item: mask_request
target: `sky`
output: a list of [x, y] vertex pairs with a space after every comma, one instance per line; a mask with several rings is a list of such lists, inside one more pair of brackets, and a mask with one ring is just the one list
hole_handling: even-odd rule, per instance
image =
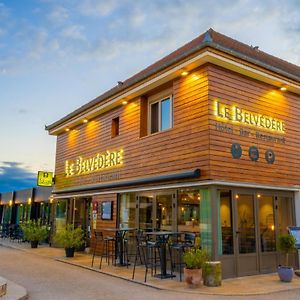
[[37, 170], [54, 171], [55, 165], [55, 148], [56, 138], [47, 134], [45, 127], [114, 86], [119, 81], [123, 81], [130, 76], [196, 37], [210, 28], [250, 45], [257, 46], [264, 51], [296, 64], [300, 65], [300, 1], [296, 0], [248, 0], [231, 1], [227, 0], [118, 0], [0, 0], [0, 167], [0, 193], [35, 186]]

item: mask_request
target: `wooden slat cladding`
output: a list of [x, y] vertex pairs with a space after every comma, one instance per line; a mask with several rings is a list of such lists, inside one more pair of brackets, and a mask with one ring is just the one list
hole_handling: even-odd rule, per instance
[[[299, 97], [294, 94], [281, 92], [270, 86], [218, 67], [211, 65], [208, 66], [209, 88], [209, 117], [210, 139], [209, 154], [210, 166], [210, 178], [223, 180], [247, 182], [262, 184], [279, 185], [299, 185], [300, 181], [299, 169], [300, 165], [298, 151], [300, 144], [300, 112]], [[221, 122], [216, 120], [214, 109], [214, 103], [216, 99], [229, 106], [236, 105], [248, 111], [276, 118], [284, 121], [286, 130], [285, 134], [275, 133], [245, 125]], [[256, 132], [276, 137], [285, 138], [285, 144], [278, 143], [257, 139], [255, 135]], [[241, 159], [232, 159], [231, 148], [232, 143], [239, 143], [243, 150]], [[248, 150], [250, 146], [256, 146], [259, 150], [260, 156], [257, 162], [251, 161], [248, 154]], [[274, 164], [268, 164], [265, 158], [265, 151], [272, 148], [276, 156]], [[233, 133], [221, 132], [216, 129], [216, 122], [233, 128]], [[251, 132], [251, 137], [246, 137], [240, 136], [240, 127]]]
[[[92, 200], [92, 202], [96, 202], [98, 203], [98, 207], [101, 207], [101, 202], [108, 201], [112, 201], [113, 203], [113, 219], [111, 220], [102, 220], [101, 217], [101, 213], [102, 212], [98, 211], [96, 226], [96, 230], [99, 231], [103, 232], [104, 236], [113, 236], [114, 234], [115, 233], [104, 231], [108, 228], [116, 228], [117, 222], [117, 194], [111, 194], [109, 195], [102, 195], [94, 196]], [[91, 219], [91, 249], [94, 249], [95, 245], [94, 231], [92, 221]], [[102, 249], [100, 244], [97, 245], [96, 254], [100, 254]], [[94, 263], [98, 265], [98, 261]]]
[[[140, 112], [145, 113], [145, 98], [137, 98], [125, 106], [119, 107], [94, 119], [89, 123], [78, 126], [75, 130], [59, 135], [57, 141], [56, 170], [56, 189], [99, 183], [101, 175], [119, 172], [120, 179], [126, 179], [157, 175], [201, 168], [201, 179], [208, 179], [208, 151], [209, 147], [208, 138], [209, 134], [208, 111], [208, 88], [207, 67], [205, 66], [189, 76], [179, 78], [168, 84], [168, 88], [172, 86], [174, 120], [174, 125], [171, 129], [158, 133], [139, 137], [145, 134], [145, 122], [140, 128], [140, 121], [144, 120]], [[110, 150], [117, 150], [122, 148], [124, 152], [124, 165], [118, 168], [94, 173], [66, 178], [64, 166], [66, 160], [74, 161], [79, 155], [85, 158]], [[119, 117], [119, 135], [111, 139], [111, 122], [114, 117]], [[141, 110], [141, 102], [144, 103]]]

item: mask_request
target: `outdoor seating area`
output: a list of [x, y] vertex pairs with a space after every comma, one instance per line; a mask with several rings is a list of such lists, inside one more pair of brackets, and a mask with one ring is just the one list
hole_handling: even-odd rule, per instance
[[184, 252], [189, 249], [196, 247], [196, 234], [189, 232], [153, 231], [145, 231], [133, 228], [109, 228], [102, 232], [98, 231], [94, 231], [95, 243], [92, 251], [91, 267], [102, 269], [104, 260], [107, 267], [123, 267], [132, 269], [132, 274], [131, 278], [135, 280], [135, 273], [137, 268], [144, 271], [144, 282], [147, 282], [147, 276], [151, 274], [151, 276], [162, 279], [173, 278], [177, 278], [182, 282], [182, 274], [183, 264], [182, 257]]
[[0, 224], [0, 238], [5, 238], [10, 239], [10, 240], [19, 242], [23, 241], [23, 233], [21, 229], [20, 225], [16, 224]]

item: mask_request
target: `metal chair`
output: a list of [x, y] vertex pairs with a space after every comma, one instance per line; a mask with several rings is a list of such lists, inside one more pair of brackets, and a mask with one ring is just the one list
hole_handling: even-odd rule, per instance
[[184, 237], [183, 240], [181, 240], [177, 238], [177, 240], [172, 242], [170, 245], [171, 250], [174, 250], [176, 253], [179, 261], [171, 261], [172, 267], [172, 269], [177, 267], [176, 266], [180, 267], [179, 268], [179, 273], [180, 281], [182, 281], [182, 269], [183, 265], [182, 258], [183, 254], [187, 249], [196, 247], [195, 246], [196, 234], [194, 233], [184, 233]]

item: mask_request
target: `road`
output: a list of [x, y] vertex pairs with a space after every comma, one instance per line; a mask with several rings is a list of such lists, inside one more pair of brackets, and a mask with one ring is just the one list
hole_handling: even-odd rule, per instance
[[299, 291], [279, 293], [275, 294], [258, 296], [230, 296], [212, 296], [159, 290], [124, 280], [115, 278], [95, 272], [66, 264], [54, 260], [50, 258], [39, 256], [18, 250], [6, 248], [0, 246], [0, 275], [26, 288], [28, 292], [30, 300], [66, 300], [70, 299], [75, 300], [87, 300], [91, 299], [96, 300], [167, 300], [213, 300], [217, 299], [228, 300], [233, 300], [247, 299], [260, 300], [264, 299], [269, 300], [286, 299], [293, 300], [300, 299]]

